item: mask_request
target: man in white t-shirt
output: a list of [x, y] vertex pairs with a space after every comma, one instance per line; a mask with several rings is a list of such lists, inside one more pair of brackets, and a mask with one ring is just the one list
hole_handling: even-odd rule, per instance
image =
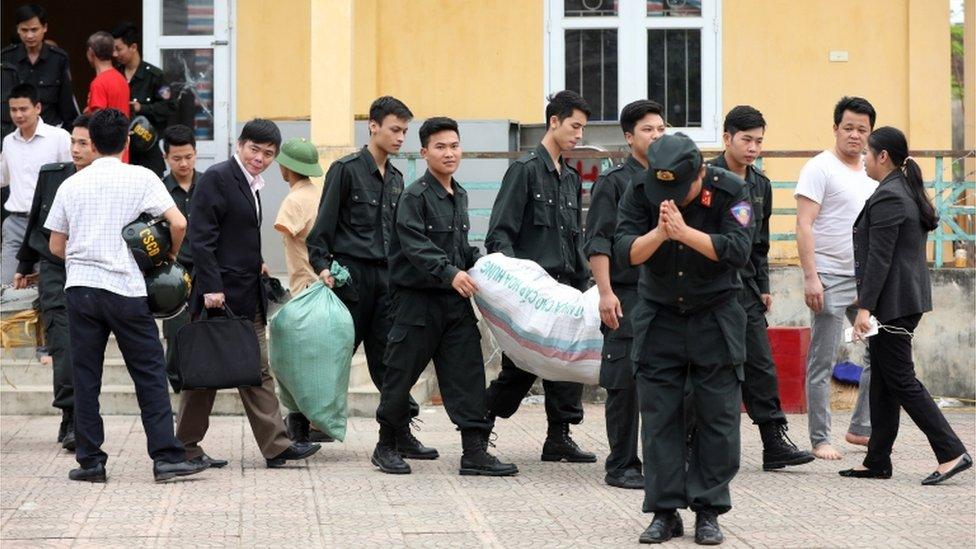
[[[830, 378], [844, 329], [844, 316], [853, 323], [857, 312], [852, 230], [854, 221], [878, 184], [865, 173], [862, 156], [876, 117], [874, 108], [864, 98], [844, 96], [836, 105], [834, 115], [835, 146], [810, 159], [800, 172], [794, 196], [797, 202], [796, 240], [803, 272], [805, 301], [812, 313], [812, 331], [807, 363], [806, 381], [809, 432], [814, 455], [822, 459], [839, 460], [842, 456], [830, 443]], [[865, 366], [861, 376], [858, 398], [846, 437], [849, 443], [866, 446], [871, 432], [868, 391], [870, 381], [869, 358], [865, 354]]]
[[117, 109], [103, 109], [93, 115], [89, 123], [89, 133], [98, 157], [86, 169], [68, 178], [58, 190], [45, 223], [51, 233], [49, 243], [52, 254], [65, 259], [67, 275], [65, 285], [75, 396], [76, 459], [81, 466], [70, 471], [69, 479], [77, 481], [106, 482], [105, 466], [108, 456], [101, 448], [105, 436], [98, 403], [102, 380], [104, 352], [110, 332], [115, 334], [137, 392], [140, 410], [156, 481], [199, 473], [208, 467], [187, 461], [185, 448], [175, 436], [162, 348], [156, 323], [149, 309], [145, 279], [122, 237], [122, 228], [143, 213], [163, 217], [169, 222], [172, 240], [169, 258], [174, 259], [185, 234], [186, 221], [161, 181], [148, 169], [121, 163], [121, 156], [128, 143], [128, 119]]

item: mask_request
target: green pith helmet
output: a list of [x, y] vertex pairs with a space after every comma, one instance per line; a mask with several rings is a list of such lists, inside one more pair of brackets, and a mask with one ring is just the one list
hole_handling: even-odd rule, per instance
[[155, 218], [144, 212], [134, 221], [125, 226], [122, 231], [122, 237], [132, 253], [140, 269], [145, 272], [166, 262], [168, 258], [168, 253], [172, 246], [172, 242], [168, 223], [161, 217]]
[[319, 163], [319, 157], [317, 149], [314, 145], [303, 138], [292, 138], [283, 143], [276, 160], [283, 166], [301, 175], [308, 177], [319, 177], [323, 175], [323, 171]]
[[154, 317], [162, 319], [172, 318], [182, 312], [187, 305], [191, 290], [191, 279], [189, 274], [179, 263], [173, 262], [159, 266], [146, 273], [145, 278], [149, 307]]

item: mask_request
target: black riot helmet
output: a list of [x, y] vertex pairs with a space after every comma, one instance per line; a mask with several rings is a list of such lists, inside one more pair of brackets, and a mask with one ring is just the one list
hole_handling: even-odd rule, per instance
[[178, 263], [174, 262], [164, 264], [154, 268], [145, 274], [145, 278], [149, 307], [154, 317], [162, 319], [171, 318], [181, 313], [187, 305], [191, 290], [191, 279], [185, 268]]
[[129, 128], [130, 146], [135, 150], [141, 153], [145, 153], [155, 146], [158, 140], [158, 132], [149, 120], [144, 115], [139, 115], [132, 118]]
[[137, 219], [124, 227], [122, 231], [122, 237], [132, 253], [140, 269], [145, 272], [168, 261], [168, 253], [172, 246], [171, 236], [168, 223], [161, 217], [155, 218], [145, 213], [140, 215]]

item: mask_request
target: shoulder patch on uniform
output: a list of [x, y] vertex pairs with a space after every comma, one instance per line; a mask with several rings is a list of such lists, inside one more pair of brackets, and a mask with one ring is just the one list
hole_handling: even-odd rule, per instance
[[748, 201], [739, 201], [731, 207], [730, 212], [733, 217], [742, 227], [748, 227], [752, 220], [752, 207]]
[[70, 162], [59, 162], [57, 163], [50, 163], [42, 165], [39, 172], [54, 172], [62, 170], [72, 163]]

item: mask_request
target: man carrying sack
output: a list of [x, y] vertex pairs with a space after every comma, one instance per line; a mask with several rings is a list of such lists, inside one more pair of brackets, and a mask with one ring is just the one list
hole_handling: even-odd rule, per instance
[[[281, 143], [280, 131], [272, 121], [254, 118], [244, 126], [238, 140], [236, 153], [232, 159], [212, 166], [201, 177], [191, 205], [190, 240], [195, 270], [190, 310], [195, 317], [205, 310], [227, 308], [235, 314], [252, 320], [260, 347], [261, 363], [261, 386], [240, 387], [239, 392], [254, 435], [269, 468], [281, 467], [289, 460], [305, 459], [319, 450], [319, 444], [291, 442], [286, 433], [268, 364], [268, 353], [265, 335], [266, 307], [260, 277], [267, 268], [261, 256], [260, 227], [262, 214], [259, 190], [265, 185], [261, 175], [274, 159]], [[176, 436], [186, 445], [188, 458], [215, 467], [224, 467], [228, 462], [210, 458], [199, 445], [206, 433], [216, 393], [215, 389], [182, 391]]]

